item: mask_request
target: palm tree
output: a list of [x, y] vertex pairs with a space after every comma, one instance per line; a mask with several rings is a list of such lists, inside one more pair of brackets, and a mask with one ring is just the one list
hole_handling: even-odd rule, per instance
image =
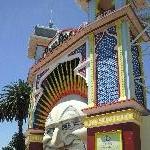
[[1, 94], [0, 95], [0, 100], [1, 98], [0, 105], [0, 121], [2, 122], [6, 120], [7, 121], [12, 121], [14, 120], [18, 122], [18, 133], [20, 137], [19, 139], [18, 137], [18, 142], [19, 146], [18, 150], [24, 150], [23, 130], [23, 120], [25, 120], [25, 122], [28, 115], [28, 111], [30, 100], [31, 88], [28, 84], [28, 83], [24, 81], [19, 79], [18, 82], [14, 82], [4, 87]]
[[7, 147], [2, 147], [2, 150], [13, 150], [15, 149], [9, 146], [5, 146]]
[[[11, 141], [9, 142], [8, 146], [4, 147], [2, 147], [2, 150], [16, 150], [17, 149], [18, 150], [20, 147], [19, 142], [18, 144], [19, 139], [23, 139], [25, 144], [25, 137], [23, 136], [24, 137], [19, 137], [21, 136], [17, 133], [15, 133], [12, 137]], [[24, 144], [24, 146], [25, 146], [25, 145]], [[19, 147], [19, 148], [18, 149], [18, 147]], [[25, 147], [24, 148], [25, 150]]]
[[[24, 141], [21, 142], [25, 143], [25, 137], [22, 133], [21, 135], [17, 133], [15, 133], [12, 137], [11, 141], [9, 142], [9, 146], [15, 149], [15, 150], [18, 149], [16, 150], [20, 149], [20, 143], [18, 142], [20, 139]], [[25, 149], [25, 144], [21, 145], [22, 147], [22, 149]]]

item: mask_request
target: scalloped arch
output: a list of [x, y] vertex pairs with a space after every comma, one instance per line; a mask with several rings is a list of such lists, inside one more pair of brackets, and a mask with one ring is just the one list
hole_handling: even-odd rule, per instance
[[38, 102], [35, 110], [34, 115], [33, 128], [44, 129], [45, 125], [45, 122], [48, 116], [48, 115], [52, 109], [59, 101], [59, 100], [68, 95], [73, 95], [71, 94], [79, 95], [84, 98], [87, 98], [87, 85], [85, 79], [80, 76], [74, 74], [74, 69], [78, 66], [79, 62], [79, 58], [77, 58], [70, 61], [65, 62], [58, 65], [43, 81], [41, 85], [41, 86], [43, 89], [43, 93]]

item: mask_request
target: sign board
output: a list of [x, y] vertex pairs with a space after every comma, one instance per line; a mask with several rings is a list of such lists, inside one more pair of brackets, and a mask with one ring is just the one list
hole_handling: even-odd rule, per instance
[[106, 132], [96, 133], [95, 138], [96, 138], [95, 141], [96, 139], [95, 144], [96, 144], [95, 146], [96, 150], [122, 150], [122, 134], [120, 130], [116, 131], [110, 132]]

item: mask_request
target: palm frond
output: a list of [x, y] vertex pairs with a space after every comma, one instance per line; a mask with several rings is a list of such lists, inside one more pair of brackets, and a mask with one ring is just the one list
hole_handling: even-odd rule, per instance
[[2, 89], [2, 93], [0, 93], [0, 121], [4, 121], [4, 120], [8, 121], [12, 121], [13, 119], [18, 120], [23, 120], [27, 118], [28, 110], [29, 105], [30, 101], [31, 88], [28, 84], [28, 83], [23, 80], [19, 79], [18, 82], [14, 82], [7, 85]]

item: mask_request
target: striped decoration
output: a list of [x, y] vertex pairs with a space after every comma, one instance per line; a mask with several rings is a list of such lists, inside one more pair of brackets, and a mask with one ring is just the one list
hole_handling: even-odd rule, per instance
[[43, 93], [37, 104], [36, 109], [34, 113], [34, 117], [33, 128], [44, 129], [45, 125], [46, 117], [47, 119], [48, 115], [52, 109], [57, 103], [59, 100], [68, 95], [74, 94], [79, 95], [82, 97], [87, 98], [87, 85], [85, 79], [77, 75], [74, 75], [74, 70], [77, 66], [79, 63], [79, 58], [76, 58], [76, 59], [60, 64], [50, 73], [42, 83]]
[[95, 104], [95, 82], [94, 77], [95, 79], [94, 74], [94, 64], [95, 66], [94, 60], [94, 56], [95, 58], [94, 53], [94, 45], [95, 47], [94, 34], [92, 33], [90, 34], [89, 35], [89, 45], [90, 59], [90, 88], [89, 86], [90, 92], [89, 90], [90, 95], [89, 93], [88, 104], [90, 106], [94, 106]]
[[117, 23], [116, 30], [117, 34], [117, 38], [118, 44], [117, 42], [118, 51], [118, 55], [117, 53], [118, 57], [118, 64], [119, 80], [119, 93], [120, 91], [119, 95], [120, 93], [119, 98], [121, 100], [125, 100], [126, 98], [126, 90], [127, 92], [126, 85], [126, 78], [125, 65], [124, 60], [125, 62], [124, 58], [125, 60], [124, 56], [125, 58], [124, 54], [125, 56], [122, 43], [122, 33], [121, 29], [122, 25], [122, 21], [118, 21]]

